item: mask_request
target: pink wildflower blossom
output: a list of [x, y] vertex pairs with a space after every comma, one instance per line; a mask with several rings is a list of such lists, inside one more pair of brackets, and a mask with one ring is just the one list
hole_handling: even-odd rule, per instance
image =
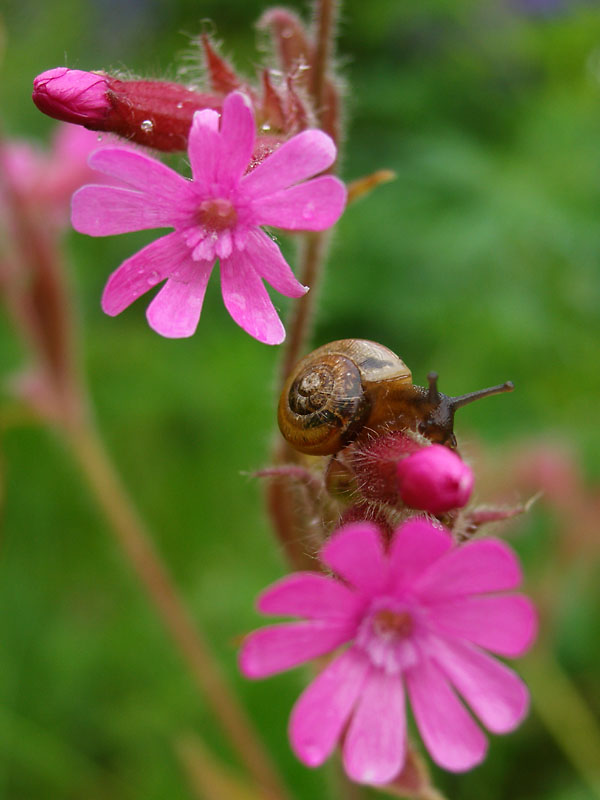
[[248, 172], [255, 141], [255, 124], [252, 109], [244, 95], [236, 91], [226, 97], [219, 129], [219, 113], [209, 108], [195, 113], [190, 135], [188, 152], [193, 174], [191, 181], [144, 154], [120, 149], [105, 149], [92, 155], [90, 164], [100, 171], [119, 178], [131, 188], [84, 186], [73, 198], [72, 224], [79, 232], [100, 236], [163, 226], [176, 229], [127, 259], [110, 277], [101, 302], [105, 312], [115, 316], [153, 286], [166, 279], [166, 283], [152, 301], [146, 313], [150, 326], [165, 337], [192, 336], [198, 323], [207, 283], [216, 259], [220, 260], [221, 285], [224, 304], [235, 321], [254, 338], [269, 344], [279, 344], [285, 337], [284, 328], [263, 284], [263, 279], [285, 296], [298, 297], [308, 291], [296, 279], [274, 241], [258, 226], [271, 225], [289, 230], [321, 231], [335, 223], [343, 211], [346, 197], [345, 186], [334, 176], [322, 176], [306, 181], [332, 164], [337, 154], [333, 141], [320, 130], [306, 130], [287, 141], [255, 168]]
[[397, 529], [386, 554], [378, 528], [367, 522], [353, 523], [339, 530], [323, 547], [320, 560], [343, 580], [308, 572], [289, 575], [265, 590], [257, 604], [262, 613], [305, 617], [305, 621], [274, 625], [248, 635], [239, 658], [242, 672], [250, 678], [266, 677], [347, 645], [305, 690], [292, 709], [289, 732], [293, 748], [299, 759], [312, 768], [323, 763], [342, 739], [345, 771], [355, 782], [387, 784], [402, 770], [407, 753], [405, 692], [409, 699], [419, 732], [435, 763], [451, 771], [469, 770], [484, 758], [488, 741], [456, 694], [461, 695], [484, 726], [494, 733], [505, 733], [517, 727], [528, 710], [528, 691], [518, 675], [485, 651], [505, 656], [518, 656], [531, 644], [537, 628], [534, 608], [525, 596], [509, 592], [518, 586], [522, 577], [516, 556], [502, 541], [487, 538], [454, 548], [449, 533], [425, 518], [410, 520]]
[[397, 473], [401, 499], [408, 506], [437, 514], [465, 506], [471, 495], [474, 479], [472, 469], [455, 453], [443, 445], [434, 444], [423, 448], [398, 462]]

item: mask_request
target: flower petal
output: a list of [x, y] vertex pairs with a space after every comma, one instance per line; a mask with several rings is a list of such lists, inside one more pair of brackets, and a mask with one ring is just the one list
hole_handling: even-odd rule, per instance
[[318, 174], [330, 166], [336, 158], [336, 148], [332, 139], [321, 131], [312, 129], [303, 131], [284, 143], [251, 172], [243, 178], [242, 188], [254, 197], [266, 196]]
[[338, 179], [332, 176], [323, 176], [256, 200], [253, 206], [256, 222], [261, 225], [269, 225], [288, 230], [320, 231], [330, 227], [339, 219], [345, 207], [347, 194], [344, 184]]
[[214, 189], [222, 159], [222, 144], [218, 129], [219, 113], [211, 109], [204, 109], [194, 113], [192, 125], [190, 129], [188, 141], [188, 154], [192, 169], [194, 180], [199, 184], [201, 189]]
[[352, 637], [353, 627], [344, 620], [334, 620], [287, 623], [263, 628], [248, 635], [244, 641], [239, 657], [240, 669], [245, 676], [251, 678], [261, 678], [286, 670], [334, 650]]
[[483, 724], [494, 733], [507, 733], [519, 725], [527, 713], [529, 702], [529, 693], [524, 683], [514, 672], [501, 662], [472, 647], [455, 641], [439, 640], [432, 654], [441, 669], [464, 698]]
[[253, 268], [251, 261], [245, 251], [234, 251], [230, 257], [220, 261], [222, 294], [225, 306], [235, 322], [254, 338], [267, 344], [280, 344], [285, 338], [284, 327], [260, 278]]
[[146, 314], [149, 325], [158, 333], [167, 338], [181, 338], [191, 336], [195, 331], [199, 320], [207, 284], [213, 266], [211, 262], [194, 262], [194, 276], [191, 280], [187, 275], [176, 276], [170, 278], [149, 305]]
[[448, 532], [428, 519], [419, 517], [408, 520], [396, 530], [391, 543], [389, 556], [392, 579], [395, 587], [402, 588], [410, 584], [417, 578], [432, 564], [452, 547], [452, 539]]
[[535, 608], [528, 598], [519, 594], [512, 595], [466, 596], [455, 599], [445, 599], [430, 607], [431, 619], [437, 629], [447, 635], [467, 640], [486, 649], [504, 656], [518, 656], [527, 650], [534, 640], [537, 630], [537, 617]]
[[388, 573], [388, 567], [379, 530], [376, 525], [366, 522], [360, 522], [347, 525], [334, 534], [323, 547], [320, 554], [321, 561], [328, 566], [341, 577], [360, 590], [372, 593], [382, 589], [386, 582]]
[[495, 539], [484, 539], [468, 543], [451, 551], [432, 565], [417, 582], [415, 588], [420, 596], [430, 601], [450, 597], [456, 597], [469, 594], [488, 593], [513, 589], [521, 583], [522, 577], [520, 566], [517, 557], [505, 543]]
[[176, 214], [171, 206], [154, 204], [145, 194], [120, 188], [103, 185], [86, 185], [74, 193], [72, 200], [72, 224], [76, 231], [93, 236], [103, 236], [161, 227], [174, 227]]
[[285, 577], [268, 588], [259, 597], [257, 607], [262, 613], [327, 619], [334, 618], [351, 618], [356, 606], [356, 597], [352, 591], [335, 579], [312, 572], [299, 572]]
[[298, 758], [307, 766], [316, 767], [322, 764], [333, 751], [356, 702], [361, 693], [370, 668], [369, 660], [357, 648], [351, 648], [335, 658], [305, 690], [294, 705], [290, 716], [289, 733], [291, 745]]
[[389, 675], [382, 670], [372, 669], [361, 693], [357, 708], [353, 716], [344, 742], [343, 755], [345, 770], [351, 779], [360, 783], [383, 784], [390, 782], [402, 769], [406, 756], [406, 720], [403, 684], [399, 675]]
[[289, 297], [301, 297], [308, 291], [308, 287], [303, 286], [295, 277], [289, 266], [283, 257], [277, 244], [260, 229], [249, 233], [245, 247], [245, 251], [257, 274], [271, 285], [278, 292]]
[[254, 147], [255, 135], [255, 121], [250, 101], [242, 92], [233, 92], [228, 95], [224, 101], [221, 127], [223, 162], [221, 166], [222, 181], [232, 187], [237, 185], [250, 161]]
[[118, 314], [151, 288], [171, 274], [172, 270], [185, 261], [190, 259], [190, 252], [177, 233], [171, 233], [151, 243], [125, 261], [112, 273], [105, 287], [102, 298], [102, 310], [112, 316]]
[[471, 769], [483, 760], [487, 749], [486, 738], [454, 693], [443, 675], [433, 663], [424, 660], [405, 673], [407, 688], [415, 719], [424, 742], [433, 760], [444, 769], [459, 772]]
[[96, 151], [89, 157], [89, 165], [94, 169], [127, 183], [134, 189], [148, 194], [152, 198], [159, 197], [170, 202], [180, 202], [182, 192], [188, 191], [191, 183], [176, 172], [160, 162], [132, 149], [118, 148], [105, 148]]

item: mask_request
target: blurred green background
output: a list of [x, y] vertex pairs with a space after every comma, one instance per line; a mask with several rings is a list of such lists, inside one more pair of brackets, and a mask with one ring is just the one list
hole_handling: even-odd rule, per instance
[[[518, 391], [463, 410], [457, 426], [462, 443], [490, 449], [501, 464], [506, 451], [531, 438], [567, 441], [582, 461], [590, 487], [600, 478], [599, 388], [600, 216], [600, 10], [597, 3], [571, 0], [348, 0], [342, 7], [338, 59], [348, 86], [348, 134], [341, 171], [348, 180], [386, 166], [399, 176], [347, 210], [337, 229], [317, 317], [314, 344], [349, 336], [375, 339], [398, 351], [421, 384], [430, 369], [439, 371], [442, 391], [455, 395], [512, 378]], [[3, 499], [0, 556], [0, 799], [25, 800], [193, 798], [172, 747], [180, 735], [195, 730], [228, 762], [233, 758], [151, 612], [60, 439], [44, 428], [4, 423], [0, 445]], [[272, 543], [259, 484], [243, 474], [266, 464], [274, 433], [276, 351], [252, 340], [227, 317], [213, 276], [197, 334], [191, 340], [162, 340], [144, 324], [145, 298], [114, 320], [102, 314], [98, 300], [109, 272], [155, 234], [149, 233], [93, 240], [71, 233], [67, 241], [81, 326], [82, 350], [100, 429], [195, 616], [204, 625], [229, 676], [263, 730], [297, 799], [331, 797], [328, 770], [307, 771], [293, 759], [284, 735], [289, 708], [306, 679], [301, 670], [250, 685], [235, 672], [236, 638], [260, 622], [251, 605], [258, 590], [283, 573], [283, 559]], [[252, 24], [267, 6], [257, 0], [129, 0], [4, 1], [2, 13], [6, 39], [0, 78], [0, 114], [6, 135], [48, 140], [54, 125], [30, 103], [31, 78], [50, 67], [125, 69], [145, 77], [176, 76], [176, 65], [193, 57], [192, 35], [214, 29], [239, 69], [251, 75], [262, 57]], [[493, 739], [486, 764], [464, 776], [435, 775], [451, 800], [589, 800], [596, 798], [534, 713], [515, 735]], [[551, 587], [561, 614], [545, 622], [559, 660], [593, 714], [600, 714], [600, 642], [595, 625], [600, 599], [597, 560], [580, 581], [577, 557]], [[543, 500], [511, 539], [524, 556], [530, 582], [553, 557], [553, 546], [565, 532]], [[0, 370], [5, 375], [22, 365], [23, 352], [5, 316], [0, 316]], [[283, 242], [290, 259], [295, 259], [293, 243]], [[277, 295], [276, 303], [284, 314], [288, 303]], [[305, 13], [305, 3], [288, 4]]]

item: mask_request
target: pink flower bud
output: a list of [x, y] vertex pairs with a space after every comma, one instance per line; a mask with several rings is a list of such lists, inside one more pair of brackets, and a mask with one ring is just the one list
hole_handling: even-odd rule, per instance
[[401, 499], [407, 506], [437, 514], [465, 506], [470, 497], [474, 480], [472, 471], [456, 453], [441, 445], [435, 444], [422, 449], [399, 462], [397, 466], [397, 473]]
[[62, 67], [49, 70], [34, 78], [32, 99], [39, 109], [50, 116], [68, 122], [82, 124], [92, 124], [100, 122], [107, 116], [110, 110], [110, 103], [107, 95], [108, 83], [106, 76], [94, 73]]

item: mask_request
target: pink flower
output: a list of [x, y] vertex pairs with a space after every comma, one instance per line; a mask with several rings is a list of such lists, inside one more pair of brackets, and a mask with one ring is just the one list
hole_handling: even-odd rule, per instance
[[434, 444], [423, 448], [398, 462], [397, 473], [401, 498], [404, 503], [410, 507], [438, 514], [466, 505], [471, 495], [474, 479], [472, 469], [455, 453], [443, 445]]
[[285, 296], [298, 297], [308, 290], [296, 280], [275, 242], [258, 226], [271, 225], [289, 230], [320, 231], [334, 224], [343, 211], [346, 197], [345, 186], [333, 175], [304, 180], [326, 169], [336, 158], [336, 147], [330, 138], [319, 130], [306, 130], [290, 139], [255, 168], [248, 172], [255, 140], [255, 121], [245, 95], [235, 92], [226, 97], [219, 129], [219, 114], [210, 108], [195, 113], [189, 139], [189, 155], [194, 179], [190, 181], [150, 157], [128, 150], [106, 149], [91, 156], [90, 163], [95, 169], [119, 178], [131, 188], [86, 186], [74, 195], [72, 221], [79, 232], [100, 236], [157, 227], [172, 227], [176, 230], [152, 243], [124, 262], [110, 277], [101, 302], [105, 312], [115, 316], [153, 286], [166, 279], [166, 283], [150, 304], [146, 313], [150, 326], [165, 337], [191, 336], [197, 327], [207, 283], [215, 260], [219, 257], [223, 300], [233, 319], [254, 338], [269, 344], [279, 344], [285, 337], [284, 328], [263, 284], [263, 279]]
[[341, 528], [323, 547], [320, 560], [343, 580], [308, 572], [289, 575], [265, 590], [257, 604], [262, 613], [305, 617], [305, 621], [274, 625], [248, 635], [240, 655], [241, 671], [250, 678], [266, 677], [347, 645], [303, 692], [292, 710], [289, 731], [292, 746], [299, 759], [313, 768], [323, 763], [342, 739], [345, 771], [355, 782], [387, 784], [402, 770], [407, 749], [405, 698], [407, 693], [420, 734], [435, 763], [451, 771], [469, 770], [484, 758], [487, 744], [485, 735], [457, 697], [459, 693], [486, 728], [495, 733], [505, 733], [517, 727], [528, 711], [528, 691], [518, 675], [485, 651], [505, 656], [518, 656], [531, 644], [537, 628], [534, 608], [525, 596], [507, 592], [519, 586], [522, 576], [515, 554], [500, 540], [484, 539], [453, 548], [449, 533], [424, 518], [410, 520], [397, 529], [386, 554], [377, 527], [364, 521]]
[[5, 180], [29, 208], [44, 216], [46, 222], [61, 227], [67, 224], [72, 193], [94, 177], [94, 172], [88, 165], [87, 160], [91, 152], [116, 141], [114, 137], [108, 136], [99, 144], [98, 134], [76, 125], [62, 123], [56, 127], [50, 150], [45, 151], [23, 140], [7, 140], [0, 149], [0, 169]]

